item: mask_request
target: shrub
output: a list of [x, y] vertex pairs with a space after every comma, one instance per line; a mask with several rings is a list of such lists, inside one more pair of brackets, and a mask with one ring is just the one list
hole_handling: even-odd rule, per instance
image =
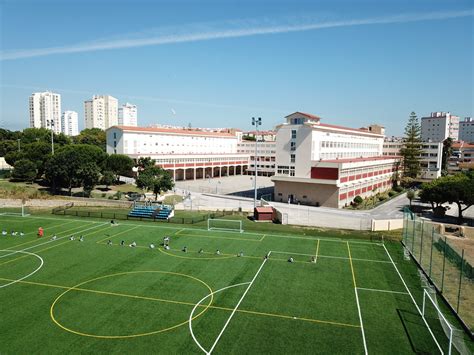
[[353, 200], [355, 204], [359, 204], [363, 202], [363, 201], [362, 197], [358, 195], [358, 196], [355, 197], [354, 200]]
[[378, 200], [381, 201], [383, 201], [387, 199], [389, 197], [386, 195], [380, 195], [379, 197], [378, 195]]
[[396, 192], [402, 192], [403, 190], [404, 189], [400, 186], [396, 186], [392, 189]]
[[388, 196], [391, 197], [395, 196], [397, 193], [397, 192], [392, 190], [388, 192]]

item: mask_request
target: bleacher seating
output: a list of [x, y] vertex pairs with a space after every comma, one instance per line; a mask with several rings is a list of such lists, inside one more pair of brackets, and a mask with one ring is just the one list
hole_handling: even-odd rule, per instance
[[164, 205], [154, 205], [150, 206], [140, 205], [136, 205], [128, 214], [129, 217], [145, 218], [168, 219], [172, 211], [172, 206]]

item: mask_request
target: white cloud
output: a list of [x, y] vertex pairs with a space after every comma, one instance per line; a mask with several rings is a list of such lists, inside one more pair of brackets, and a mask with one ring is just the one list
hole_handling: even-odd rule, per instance
[[131, 38], [121, 38], [105, 39], [93, 42], [74, 44], [65, 46], [0, 52], [0, 60], [11, 60], [61, 54], [98, 51], [170, 44], [177, 43], [204, 41], [219, 39], [244, 37], [306, 31], [339, 27], [345, 27], [366, 25], [389, 24], [436, 20], [474, 16], [474, 10], [469, 10], [427, 13], [417, 13], [359, 19], [322, 21], [288, 21], [284, 24], [275, 24], [267, 20], [262, 20], [260, 25], [255, 20], [249, 21], [234, 21], [226, 23], [232, 28], [217, 28], [205, 25], [199, 26], [180, 27], [179, 29], [169, 29], [158, 34], [149, 33]]

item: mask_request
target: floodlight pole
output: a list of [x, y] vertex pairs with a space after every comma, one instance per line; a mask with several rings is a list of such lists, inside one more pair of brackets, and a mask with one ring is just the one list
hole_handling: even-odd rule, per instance
[[257, 177], [258, 171], [257, 173], [257, 169], [258, 149], [257, 151], [258, 145], [258, 127], [262, 124], [262, 120], [261, 117], [256, 118], [252, 116], [252, 125], [256, 126], [255, 143], [255, 148], [254, 163], [255, 167], [254, 184], [254, 209], [256, 208], [257, 202]]
[[21, 139], [17, 139], [18, 145], [18, 152], [21, 152]]
[[51, 120], [49, 120], [49, 123], [51, 131], [51, 152], [53, 156], [54, 154], [54, 136], [53, 132], [54, 122], [51, 118]]

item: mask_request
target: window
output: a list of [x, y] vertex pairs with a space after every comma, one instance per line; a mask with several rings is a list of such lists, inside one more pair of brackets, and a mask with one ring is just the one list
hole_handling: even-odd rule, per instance
[[290, 146], [290, 150], [293, 151], [297, 150], [296, 149], [296, 143], [295, 142], [291, 142]]
[[295, 159], [296, 155], [295, 154], [291, 154], [290, 157], [290, 163], [295, 163]]
[[291, 130], [291, 139], [296, 139], [296, 130]]

